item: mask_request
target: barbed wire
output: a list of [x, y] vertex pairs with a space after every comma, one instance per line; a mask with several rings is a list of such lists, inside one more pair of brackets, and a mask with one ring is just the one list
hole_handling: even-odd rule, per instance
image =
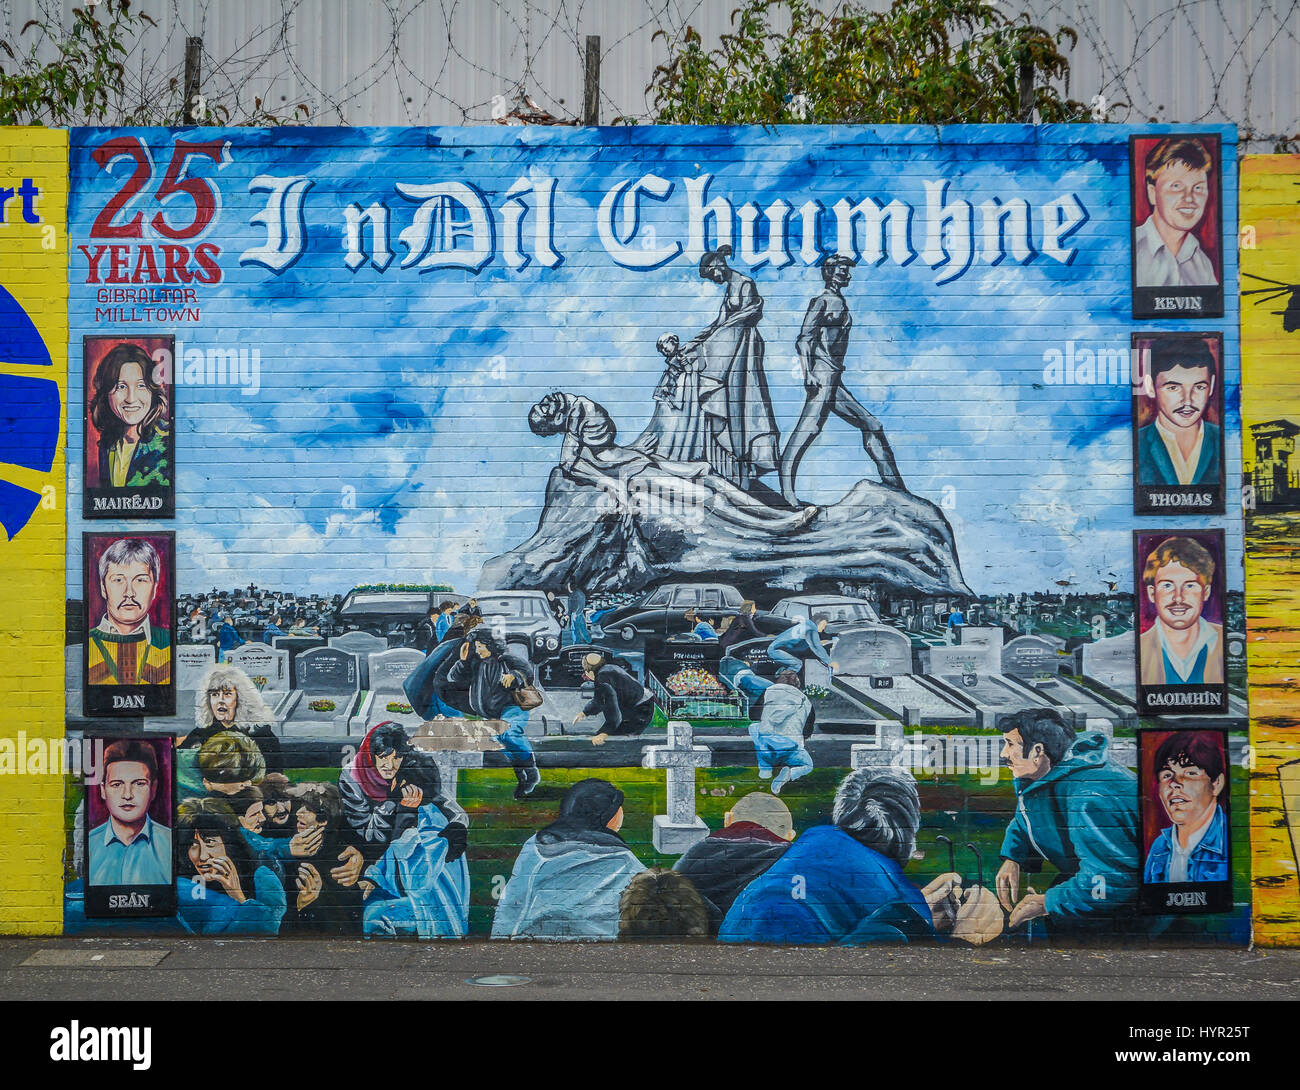
[[[655, 119], [646, 92], [653, 73], [692, 25], [700, 31], [707, 49], [716, 46], [740, 0], [437, 0], [381, 0], [339, 8], [314, 0], [135, 0], [132, 9], [148, 13], [158, 25], [129, 43], [127, 92], [107, 119], [114, 123], [177, 124], [183, 111], [185, 38], [202, 37], [202, 88], [209, 121], [262, 124], [280, 121], [352, 125], [469, 124], [528, 120], [576, 123], [582, 111], [582, 67], [587, 34], [601, 34], [601, 119], [647, 124]], [[1300, 0], [989, 0], [1012, 18], [1023, 8], [1033, 22], [1052, 31], [1067, 25], [1077, 33], [1065, 93], [1090, 105], [1094, 118], [1122, 122], [1236, 123], [1247, 151], [1300, 150]], [[66, 25], [72, 5], [65, 0], [0, 0], [0, 24], [11, 43], [29, 18]], [[862, 6], [881, 11], [890, 0], [872, 0]], [[840, 0], [824, 0], [824, 11], [841, 7]]]

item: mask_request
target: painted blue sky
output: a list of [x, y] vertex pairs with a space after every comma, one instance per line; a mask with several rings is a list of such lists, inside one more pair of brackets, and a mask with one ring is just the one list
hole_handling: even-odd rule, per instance
[[[1228, 312], [1221, 321], [1134, 323], [1129, 312], [1128, 135], [1124, 126], [1075, 126], [1036, 129], [554, 129], [378, 129], [202, 130], [230, 142], [230, 162], [219, 171], [191, 158], [190, 174], [212, 178], [222, 194], [219, 219], [202, 240], [220, 246], [221, 284], [195, 285], [201, 321], [135, 325], [98, 321], [84, 254], [92, 222], [129, 171], [105, 172], [89, 156], [108, 131], [73, 131], [70, 391], [81, 389], [81, 334], [174, 332], [187, 349], [257, 349], [262, 389], [249, 397], [233, 386], [183, 385], [177, 391], [177, 519], [148, 527], [176, 530], [180, 589], [243, 584], [336, 592], [362, 581], [441, 582], [476, 590], [482, 561], [524, 541], [534, 530], [559, 441], [533, 437], [524, 422], [529, 404], [556, 387], [586, 394], [606, 406], [629, 442], [648, 421], [662, 364], [653, 344], [662, 331], [690, 337], [717, 316], [721, 289], [697, 276], [695, 258], [684, 254], [651, 272], [621, 268], [602, 247], [595, 228], [600, 199], [612, 186], [651, 172], [675, 183], [668, 200], [643, 202], [639, 244], [686, 243], [686, 179], [712, 173], [709, 196], [768, 204], [895, 199], [914, 206], [913, 247], [924, 244], [926, 181], [949, 180], [948, 196], [976, 206], [989, 199], [1024, 198], [1034, 211], [1033, 245], [1042, 245], [1038, 208], [1061, 195], [1075, 194], [1089, 217], [1066, 241], [1076, 252], [1068, 266], [1041, 254], [1028, 263], [980, 261], [944, 285], [924, 260], [857, 267], [846, 295], [855, 317], [845, 384], [883, 420], [907, 487], [946, 508], [967, 580], [980, 593], [1043, 588], [1062, 578], [1096, 591], [1107, 577], [1129, 581], [1131, 529], [1169, 521], [1132, 516], [1128, 385], [1045, 385], [1044, 351], [1126, 349], [1135, 329], [1223, 329], [1227, 349], [1228, 481], [1240, 472], [1235, 246], [1227, 246]], [[557, 179], [555, 243], [564, 263], [511, 271], [498, 253], [482, 271], [400, 269], [408, 249], [397, 240], [417, 209], [394, 185], [470, 182], [499, 210], [512, 183], [529, 174]], [[821, 289], [820, 272], [798, 260], [783, 269], [732, 262], [754, 278], [765, 301], [766, 371], [779, 424], [788, 435], [803, 403], [793, 346], [808, 300]], [[238, 258], [264, 240], [267, 229], [250, 221], [267, 200], [248, 186], [257, 175], [308, 177], [305, 255], [281, 275]], [[832, 418], [803, 466], [800, 490], [805, 499], [832, 503], [874, 470], [850, 426]], [[344, 207], [387, 204], [395, 258], [385, 271], [344, 265]], [[155, 182], [135, 206], [148, 222], [176, 132], [138, 129], [156, 164]], [[80, 512], [81, 419], [69, 413], [69, 504]], [[1240, 585], [1240, 521], [1193, 517], [1185, 526], [1229, 525], [1230, 587]], [[110, 526], [71, 520], [69, 592], [79, 596], [79, 531]], [[1223, 128], [1225, 177], [1235, 178], [1235, 132]], [[162, 206], [173, 224], [185, 220], [192, 208], [184, 194]], [[1223, 187], [1228, 240], [1236, 226], [1235, 185]], [[821, 234], [827, 253], [835, 246], [829, 210]]]

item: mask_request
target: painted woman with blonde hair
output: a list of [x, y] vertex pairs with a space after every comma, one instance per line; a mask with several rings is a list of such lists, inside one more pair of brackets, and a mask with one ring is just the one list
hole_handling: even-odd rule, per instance
[[274, 734], [275, 717], [248, 676], [237, 667], [216, 663], [202, 676], [195, 694], [195, 729], [179, 744], [178, 749], [197, 749], [209, 738], [222, 731], [233, 730], [247, 735], [256, 742], [265, 759], [267, 772], [283, 772], [283, 766], [279, 738]]

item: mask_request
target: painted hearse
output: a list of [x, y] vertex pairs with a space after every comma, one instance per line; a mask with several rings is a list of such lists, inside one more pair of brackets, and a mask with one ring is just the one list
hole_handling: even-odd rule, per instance
[[362, 631], [386, 638], [391, 647], [409, 646], [414, 644], [416, 627], [425, 616], [430, 606], [448, 600], [464, 603], [467, 596], [441, 590], [403, 590], [376, 588], [355, 588], [347, 594], [333, 615], [332, 634], [340, 635], [350, 631]]
[[668, 583], [655, 588], [637, 603], [623, 606], [600, 615], [592, 630], [593, 642], [608, 642], [611, 647], [632, 646], [643, 640], [661, 641], [686, 635], [692, 626], [684, 614], [692, 609], [716, 625], [723, 617], [737, 615], [745, 598], [735, 587], [721, 583]]
[[544, 592], [529, 590], [497, 590], [478, 593], [474, 598], [486, 624], [505, 643], [509, 652], [536, 666], [557, 653], [561, 642], [561, 629]]

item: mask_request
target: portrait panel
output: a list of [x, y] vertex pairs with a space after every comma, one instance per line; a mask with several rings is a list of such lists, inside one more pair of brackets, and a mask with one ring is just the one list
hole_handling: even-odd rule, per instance
[[1223, 219], [1221, 181], [1221, 144], [1219, 134], [1177, 134], [1130, 137], [1132, 314], [1135, 319], [1221, 317], [1224, 312], [1223, 265]]
[[83, 478], [83, 516], [87, 518], [171, 518], [174, 514], [174, 438], [175, 390], [171, 379], [175, 344], [173, 336], [87, 336], [83, 338], [84, 411]]
[[1139, 734], [1139, 809], [1142, 827], [1143, 875], [1139, 902], [1142, 912], [1152, 914], [1227, 912], [1232, 908], [1230, 797], [1231, 766], [1227, 730], [1218, 729], [1140, 730]]
[[1132, 334], [1133, 384], [1132, 403], [1134, 507], [1135, 514], [1168, 514], [1223, 513], [1225, 490], [1224, 456], [1223, 337], [1218, 333], [1146, 333]]
[[1141, 715], [1215, 715], [1227, 712], [1225, 624], [1224, 530], [1139, 530], [1134, 533], [1135, 594], [1137, 602], [1137, 680], [1138, 710]]
[[175, 714], [174, 659], [174, 534], [156, 532], [140, 534], [83, 534], [83, 597], [87, 614], [83, 659], [85, 715], [129, 717]]
[[172, 836], [174, 825], [173, 737], [105, 736], [92, 739], [98, 758], [98, 775], [86, 790], [82, 854], [86, 917], [167, 916], [175, 912], [174, 862]]

